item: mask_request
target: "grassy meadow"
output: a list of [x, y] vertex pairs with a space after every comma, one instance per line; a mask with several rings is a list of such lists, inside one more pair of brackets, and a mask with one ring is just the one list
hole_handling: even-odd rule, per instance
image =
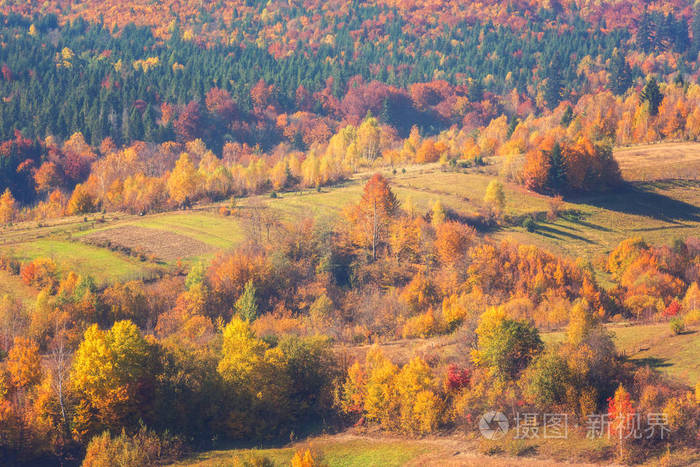
[[[642, 366], [648, 365], [678, 381], [693, 386], [700, 378], [700, 331], [696, 328], [692, 328], [679, 335], [675, 335], [671, 330], [669, 323], [653, 323], [649, 324], [610, 324], [606, 327], [613, 335], [613, 339], [618, 350], [626, 355], [632, 362]], [[549, 343], [562, 342], [565, 337], [563, 332], [543, 333], [543, 339]]]
[[184, 461], [173, 465], [180, 466], [205, 467], [219, 467], [243, 465], [247, 461], [254, 465], [264, 465], [252, 463], [256, 460], [267, 459], [273, 466], [288, 466], [297, 449], [311, 449], [317, 460], [322, 460], [323, 464], [329, 467], [390, 467], [403, 465], [435, 449], [431, 443], [407, 440], [381, 440], [326, 437], [322, 437], [290, 447], [251, 449], [226, 449], [209, 451], [195, 455]]
[[[562, 206], [562, 215], [552, 222], [545, 219], [552, 198], [527, 191], [517, 184], [505, 183], [506, 205], [504, 215], [510, 222], [498, 229], [485, 233], [495, 238], [510, 238], [574, 258], [584, 256], [595, 264], [626, 237], [641, 236], [651, 243], [670, 243], [674, 238], [700, 235], [700, 181], [696, 180], [696, 170], [670, 172], [662, 167], [676, 167], [680, 164], [700, 165], [700, 144], [672, 143], [619, 149], [615, 152], [628, 184], [617, 192], [566, 199]], [[50, 256], [65, 267], [91, 273], [102, 283], [131, 278], [150, 277], [154, 268], [209, 259], [218, 251], [230, 249], [243, 240], [245, 230], [238, 216], [225, 217], [218, 213], [218, 206], [229, 206], [229, 201], [190, 210], [137, 216], [121, 213], [59, 219], [42, 223], [28, 222], [0, 230], [0, 251], [25, 261], [41, 256]], [[438, 164], [416, 165], [396, 169], [379, 169], [391, 179], [393, 189], [402, 203], [411, 202], [419, 212], [427, 212], [437, 201], [459, 216], [470, 217], [484, 207], [482, 200], [488, 183], [500, 172], [500, 160], [491, 158], [488, 165], [455, 172], [442, 170]], [[280, 193], [275, 199], [265, 195], [237, 199], [237, 210], [241, 213], [252, 207], [266, 206], [288, 221], [310, 216], [322, 221], [335, 221], [347, 205], [359, 200], [364, 182], [374, 171], [357, 174], [343, 184], [320, 189]], [[527, 216], [537, 219], [535, 231], [529, 232], [518, 224]], [[146, 259], [141, 261], [105, 244], [143, 253]], [[678, 178], [670, 181], [662, 176], [671, 174]]]
[[4, 253], [15, 257], [21, 261], [30, 261], [38, 257], [47, 257], [53, 259], [61, 271], [73, 271], [79, 274], [90, 274], [98, 284], [107, 284], [117, 281], [125, 281], [137, 279], [148, 279], [154, 276], [156, 265], [110, 251], [110, 250], [67, 240], [40, 239], [27, 243], [21, 243], [2, 248]]

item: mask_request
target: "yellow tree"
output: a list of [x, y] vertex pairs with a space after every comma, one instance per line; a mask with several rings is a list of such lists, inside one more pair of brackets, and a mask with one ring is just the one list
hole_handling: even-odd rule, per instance
[[16, 201], [8, 187], [1, 196], [0, 194], [0, 222], [4, 224], [8, 224], [12, 222], [15, 218], [17, 214]]
[[222, 355], [218, 365], [218, 371], [228, 385], [229, 397], [239, 402], [231, 410], [227, 418], [229, 434], [233, 436], [244, 436], [255, 430], [265, 431], [271, 427], [276, 427], [283, 419], [285, 412], [290, 409], [287, 397], [291, 382], [285, 368], [284, 357], [278, 347], [272, 349], [263, 341], [256, 337], [248, 322], [236, 317], [226, 327], [223, 332]]
[[380, 348], [376, 347], [369, 351], [366, 358], [367, 384], [366, 394], [364, 400], [364, 411], [368, 421], [378, 422], [385, 428], [391, 429], [396, 427], [398, 422], [399, 402], [396, 380], [398, 369], [389, 359], [385, 357]]
[[182, 153], [170, 175], [167, 183], [170, 197], [176, 202], [180, 204], [185, 203], [195, 197], [200, 180], [200, 176], [190, 158], [189, 153]]
[[39, 383], [41, 378], [41, 359], [38, 346], [35, 342], [23, 337], [15, 337], [13, 346], [8, 353], [7, 360], [7, 367], [10, 378], [10, 382], [15, 389], [26, 389]]
[[487, 187], [486, 192], [484, 198], [484, 202], [492, 209], [497, 213], [501, 213], [505, 207], [506, 199], [502, 183], [497, 180], [492, 180]]
[[87, 190], [82, 184], [77, 184], [75, 187], [67, 206], [66, 211], [71, 215], [82, 214], [92, 212], [95, 210], [95, 202], [93, 198]]
[[77, 399], [74, 433], [78, 438], [84, 441], [97, 432], [107, 429], [134, 428], [140, 419], [147, 420], [153, 400], [153, 389], [152, 346], [143, 337], [136, 326], [131, 321], [118, 321], [109, 331], [102, 331], [95, 324], [86, 330], [84, 338], [75, 354], [70, 376], [71, 387]]
[[440, 411], [440, 402], [434, 391], [435, 384], [431, 369], [424, 360], [419, 357], [415, 357], [401, 369], [396, 378], [396, 385], [399, 395], [400, 405], [400, 418], [402, 430], [413, 433], [430, 433], [436, 429], [439, 421]]
[[379, 157], [380, 153], [381, 137], [381, 131], [377, 119], [373, 117], [367, 117], [357, 129], [357, 148], [361, 158], [367, 161], [372, 161]]

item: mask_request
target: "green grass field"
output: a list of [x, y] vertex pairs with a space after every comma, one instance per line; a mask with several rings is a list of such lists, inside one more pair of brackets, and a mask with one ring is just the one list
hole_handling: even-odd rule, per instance
[[215, 248], [226, 249], [231, 247], [243, 239], [243, 233], [238, 222], [234, 218], [221, 216], [211, 213], [196, 211], [179, 211], [179, 212], [151, 215], [129, 219], [125, 221], [112, 223], [106, 226], [102, 226], [75, 234], [74, 237], [79, 238], [95, 232], [106, 231], [117, 226], [136, 226], [161, 231], [173, 232], [202, 242]]
[[53, 259], [62, 271], [74, 271], [79, 274], [91, 275], [98, 284], [106, 284], [116, 281], [122, 281], [153, 277], [155, 270], [154, 265], [124, 256], [105, 249], [70, 241], [41, 239], [32, 242], [4, 247], [2, 251], [24, 261], [30, 261], [38, 257], [48, 257]]
[[[534, 232], [529, 232], [517, 225], [505, 226], [490, 234], [496, 238], [510, 238], [518, 242], [534, 244], [548, 250], [574, 258], [582, 256], [594, 260], [608, 253], [624, 239], [640, 235], [651, 244], [670, 244], [674, 239], [700, 235], [700, 182], [695, 180], [675, 180], [671, 181], [634, 181], [618, 191], [598, 195], [573, 197], [566, 200], [562, 207], [563, 214], [554, 221], [544, 220], [551, 198], [527, 191], [518, 185], [506, 183], [505, 188], [507, 202], [504, 214], [509, 218], [519, 219], [529, 215], [540, 219]], [[466, 172], [442, 172], [436, 165], [393, 175], [389, 173], [393, 189], [403, 204], [410, 198], [418, 212], [428, 212], [438, 199], [445, 207], [460, 215], [469, 216], [485, 206], [482, 200], [488, 183], [493, 179], [498, 167], [497, 161], [493, 167], [470, 169]], [[277, 199], [261, 198], [266, 205], [279, 210], [285, 217], [293, 219], [303, 216], [331, 219], [340, 214], [344, 206], [359, 201], [364, 179], [356, 178], [339, 187], [324, 188], [320, 193], [312, 191], [284, 193]], [[241, 204], [245, 206], [255, 201], [245, 198]]]
[[276, 466], [288, 466], [297, 449], [310, 448], [318, 460], [324, 465], [330, 467], [384, 467], [401, 466], [423, 454], [431, 451], [431, 445], [420, 441], [402, 440], [361, 440], [357, 439], [343, 440], [316, 438], [306, 444], [300, 444], [294, 447], [262, 449], [244, 449], [216, 450], [198, 454], [184, 461], [173, 465], [179, 466], [216, 467], [245, 465], [241, 461], [256, 459], [266, 459]]

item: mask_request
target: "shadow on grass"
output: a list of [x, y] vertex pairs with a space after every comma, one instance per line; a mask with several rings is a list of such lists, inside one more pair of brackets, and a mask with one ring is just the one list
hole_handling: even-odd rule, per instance
[[617, 190], [604, 194], [582, 198], [577, 200], [597, 207], [626, 214], [649, 217], [657, 220], [679, 225], [683, 222], [700, 222], [700, 207], [686, 202], [669, 197], [654, 190], [652, 185], [645, 183], [627, 183]]
[[555, 228], [550, 225], [542, 224], [538, 224], [536, 228], [535, 232], [541, 235], [551, 238], [568, 239], [581, 241], [590, 244], [596, 243], [591, 240], [582, 236], [578, 235], [562, 230]]
[[297, 430], [291, 432], [291, 434], [274, 438], [233, 440], [203, 441], [192, 446], [192, 451], [183, 461], [201, 461], [209, 459], [212, 451], [245, 451], [252, 450], [285, 449], [292, 448], [295, 442], [309, 438], [325, 435], [333, 435], [342, 431], [346, 427], [339, 422], [335, 423], [331, 422], [324, 422], [320, 420], [316, 420], [305, 423], [301, 423], [296, 426]]
[[644, 367], [648, 366], [654, 369], [665, 368], [674, 365], [665, 358], [653, 357], [646, 357], [644, 358], [634, 358], [629, 360], [639, 367]]

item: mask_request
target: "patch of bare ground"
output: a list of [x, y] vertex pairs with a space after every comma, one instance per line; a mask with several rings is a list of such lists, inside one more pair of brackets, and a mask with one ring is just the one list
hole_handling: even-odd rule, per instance
[[171, 232], [132, 225], [126, 225], [92, 233], [83, 237], [82, 241], [103, 247], [119, 250], [124, 250], [165, 261], [171, 261], [204, 255], [213, 251], [213, 247], [195, 239]]
[[700, 143], [688, 142], [679, 142], [677, 143], [665, 143], [618, 148], [614, 149], [614, 155], [620, 167], [623, 177], [629, 181], [646, 181], [676, 179], [700, 179]]

